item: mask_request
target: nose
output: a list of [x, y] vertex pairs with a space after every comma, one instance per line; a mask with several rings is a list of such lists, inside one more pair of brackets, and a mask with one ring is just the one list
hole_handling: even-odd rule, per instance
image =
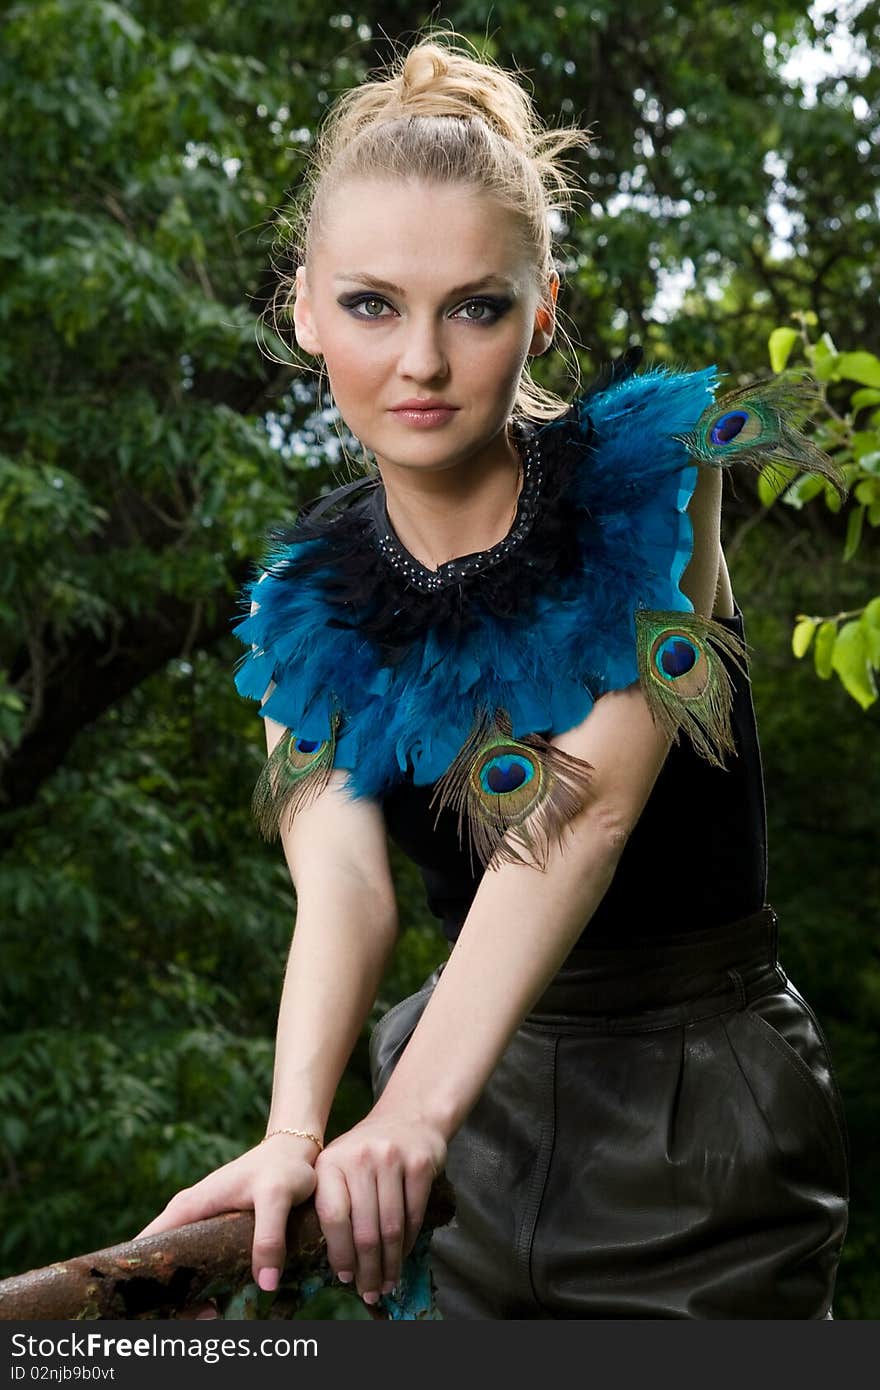
[[420, 381], [432, 381], [446, 376], [448, 372], [448, 363], [442, 340], [442, 327], [436, 323], [423, 321], [419, 323], [412, 321], [405, 327], [398, 363], [398, 372], [403, 377]]

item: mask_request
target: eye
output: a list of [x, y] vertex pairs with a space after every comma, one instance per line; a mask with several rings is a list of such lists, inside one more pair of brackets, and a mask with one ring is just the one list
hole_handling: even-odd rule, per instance
[[[481, 311], [478, 317], [465, 312], [465, 322], [488, 325], [497, 322], [510, 307], [510, 300], [480, 297], [466, 301], [456, 313], [457, 318], [462, 312], [476, 308]], [[387, 316], [377, 313], [368, 312], [364, 313], [357, 312], [360, 306], [377, 305], [391, 307], [382, 296], [362, 294], [354, 297], [339, 300], [340, 305], [351, 313], [353, 317], [365, 320], [379, 321]]]
[[468, 299], [466, 304], [462, 304], [462, 310], [479, 309], [483, 311], [477, 319], [466, 313], [466, 321], [470, 324], [495, 324], [510, 306], [510, 299]]
[[342, 304], [343, 309], [349, 309], [355, 316], [355, 318], [385, 318], [384, 314], [376, 314], [370, 313], [364, 314], [354, 313], [359, 304], [385, 304], [389, 301], [384, 299], [379, 295], [361, 295], [355, 299], [342, 299], [338, 302]]

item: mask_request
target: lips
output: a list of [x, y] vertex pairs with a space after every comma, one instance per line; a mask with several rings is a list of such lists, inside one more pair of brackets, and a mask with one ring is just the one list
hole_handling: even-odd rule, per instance
[[395, 407], [390, 408], [394, 411], [406, 410], [409, 411], [453, 410], [458, 408], [453, 405], [443, 400], [429, 400], [414, 399], [400, 403]]

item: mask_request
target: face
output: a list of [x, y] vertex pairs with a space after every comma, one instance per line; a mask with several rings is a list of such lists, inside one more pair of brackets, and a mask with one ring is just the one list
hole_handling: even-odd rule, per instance
[[[492, 199], [467, 187], [357, 180], [337, 194], [312, 263], [297, 272], [294, 320], [299, 346], [323, 357], [337, 407], [350, 430], [376, 457], [379, 467], [441, 471], [492, 447], [507, 450], [506, 430], [526, 356], [545, 351], [553, 338], [553, 307], [542, 303], [534, 271], [516, 237], [513, 219]], [[442, 400], [455, 407], [439, 424], [420, 425], [394, 409], [412, 398]], [[558, 276], [550, 289], [554, 302]]]

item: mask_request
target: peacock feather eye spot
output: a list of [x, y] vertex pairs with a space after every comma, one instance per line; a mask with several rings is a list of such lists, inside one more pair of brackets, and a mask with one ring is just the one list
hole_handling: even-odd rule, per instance
[[518, 753], [504, 753], [491, 756], [484, 762], [479, 774], [481, 788], [485, 794], [495, 796], [504, 795], [517, 791], [533, 780], [536, 774], [535, 766], [532, 760]]
[[275, 839], [281, 831], [283, 818], [288, 828], [293, 817], [304, 804], [325, 785], [334, 761], [337, 731], [342, 719], [341, 711], [334, 709], [329, 720], [330, 732], [328, 739], [316, 740], [298, 737], [293, 729], [287, 728], [268, 756], [255, 786], [252, 798], [252, 808], [261, 832], [266, 839]]
[[642, 608], [636, 611], [637, 653], [640, 679], [654, 722], [677, 743], [680, 733], [687, 733], [696, 752], [714, 766], [725, 767], [724, 754], [737, 752], [731, 718], [733, 690], [728, 661], [736, 665], [747, 678], [746, 643], [715, 620], [693, 613], [654, 612]]
[[292, 741], [296, 751], [305, 754], [310, 754], [314, 752], [322, 746], [322, 741], [311, 740], [298, 737], [294, 737]]
[[675, 680], [691, 671], [699, 660], [700, 652], [696, 644], [686, 637], [677, 634], [664, 640], [656, 652], [655, 661], [660, 674], [669, 680]]
[[711, 432], [710, 440], [713, 445], [724, 445], [729, 443], [741, 433], [749, 418], [747, 411], [737, 410], [724, 413], [715, 424]]
[[674, 689], [676, 697], [686, 700], [698, 698], [706, 688], [710, 675], [706, 653], [698, 638], [680, 626], [667, 626], [657, 632], [650, 649], [649, 669], [655, 681], [670, 690]]
[[286, 750], [286, 764], [291, 775], [298, 776], [306, 771], [325, 756], [329, 746], [329, 740], [314, 740], [301, 737], [290, 731], [288, 735]]

